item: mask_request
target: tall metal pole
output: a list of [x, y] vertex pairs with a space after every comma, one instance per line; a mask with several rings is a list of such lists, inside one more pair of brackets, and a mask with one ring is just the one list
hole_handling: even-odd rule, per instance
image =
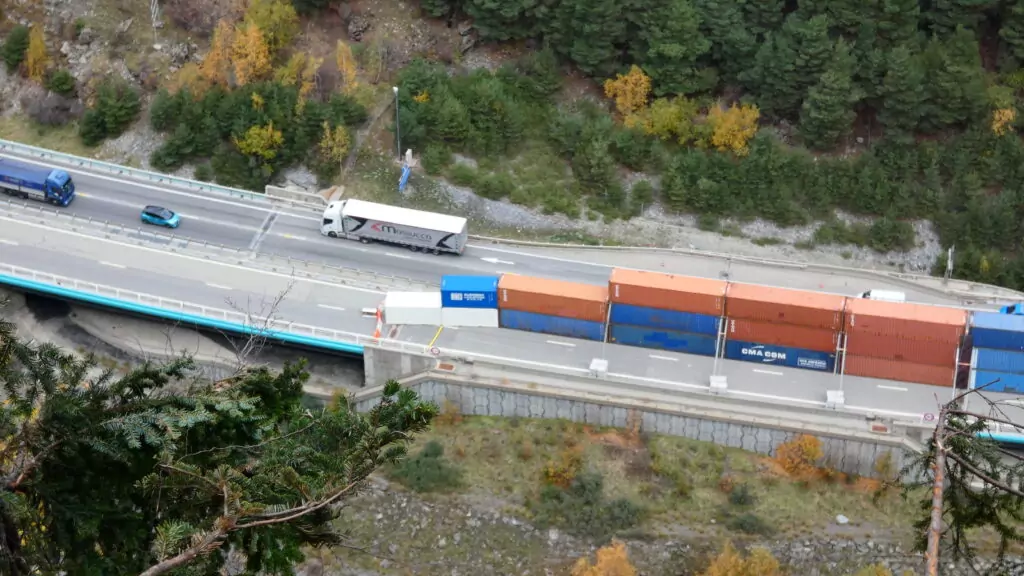
[[395, 131], [398, 159], [401, 163], [402, 157], [402, 152], [400, 140], [400, 125], [399, 102], [399, 88], [394, 85], [393, 90], [395, 97], [396, 121], [396, 131]]

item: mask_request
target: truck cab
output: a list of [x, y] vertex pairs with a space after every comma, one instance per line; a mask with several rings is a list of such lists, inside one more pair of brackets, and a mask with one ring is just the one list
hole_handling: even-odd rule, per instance
[[1012, 304], [1004, 306], [1000, 309], [1000, 314], [1015, 315], [1024, 315], [1024, 303], [1019, 302], [1019, 303]]
[[64, 170], [42, 167], [6, 158], [2, 158], [0, 162], [0, 190], [9, 195], [46, 202], [61, 206], [69, 206], [75, 195], [75, 184], [68, 173]]

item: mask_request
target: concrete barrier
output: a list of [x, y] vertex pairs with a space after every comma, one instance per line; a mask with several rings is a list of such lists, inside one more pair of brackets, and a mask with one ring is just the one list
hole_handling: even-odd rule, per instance
[[269, 197], [298, 202], [307, 204], [326, 206], [328, 201], [320, 194], [301, 190], [296, 190], [269, 185], [265, 186], [265, 194]]

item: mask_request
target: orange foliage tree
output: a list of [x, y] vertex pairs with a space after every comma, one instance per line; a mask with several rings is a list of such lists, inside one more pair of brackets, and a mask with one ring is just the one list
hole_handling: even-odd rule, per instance
[[592, 564], [587, 558], [579, 558], [571, 570], [571, 576], [637, 576], [637, 570], [629, 561], [627, 549], [623, 543], [618, 541], [613, 541], [612, 543], [599, 549], [596, 553], [596, 563]]
[[723, 550], [700, 576], [782, 576], [780, 564], [766, 548], [756, 548], [746, 557], [742, 556], [733, 546], [731, 542], [727, 542]]
[[243, 86], [251, 82], [257, 81], [267, 76], [271, 71], [271, 55], [263, 35], [259, 27], [253, 24], [249, 24], [240, 28], [235, 34], [231, 52], [235, 81], [238, 86]]
[[747, 143], [756, 134], [759, 115], [759, 111], [756, 106], [748, 105], [737, 106], [734, 104], [724, 110], [719, 106], [712, 106], [708, 114], [708, 121], [712, 127], [711, 144], [719, 151], [731, 151], [739, 155], [744, 155], [747, 151]]
[[1016, 115], [1014, 108], [1001, 108], [993, 111], [991, 126], [992, 131], [996, 134], [1001, 136], [1012, 130]]
[[341, 77], [341, 88], [344, 93], [349, 94], [357, 87], [357, 64], [350, 46], [342, 40], [338, 40], [335, 54], [337, 67]]
[[214, 85], [227, 86], [230, 82], [232, 70], [233, 47], [235, 38], [235, 30], [227, 20], [220, 20], [214, 31], [210, 48], [199, 69], [201, 77], [207, 82]]
[[626, 75], [618, 74], [615, 79], [608, 79], [604, 84], [604, 92], [606, 97], [614, 99], [617, 111], [625, 120], [642, 111], [647, 105], [651, 90], [651, 80], [638, 66], [633, 65]]
[[37, 82], [43, 82], [49, 61], [42, 26], [36, 25], [31, 28], [29, 35], [29, 42], [25, 59], [26, 70], [28, 77]]
[[775, 459], [787, 473], [796, 476], [806, 475], [814, 471], [818, 462], [823, 456], [822, 444], [819, 439], [811, 435], [801, 434], [793, 439], [780, 445], [776, 451]]

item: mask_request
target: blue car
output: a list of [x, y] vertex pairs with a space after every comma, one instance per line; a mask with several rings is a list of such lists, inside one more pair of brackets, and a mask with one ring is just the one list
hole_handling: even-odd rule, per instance
[[141, 218], [142, 222], [149, 224], [171, 228], [173, 229], [178, 227], [180, 223], [180, 216], [174, 212], [159, 206], [150, 205], [145, 207], [141, 213]]

